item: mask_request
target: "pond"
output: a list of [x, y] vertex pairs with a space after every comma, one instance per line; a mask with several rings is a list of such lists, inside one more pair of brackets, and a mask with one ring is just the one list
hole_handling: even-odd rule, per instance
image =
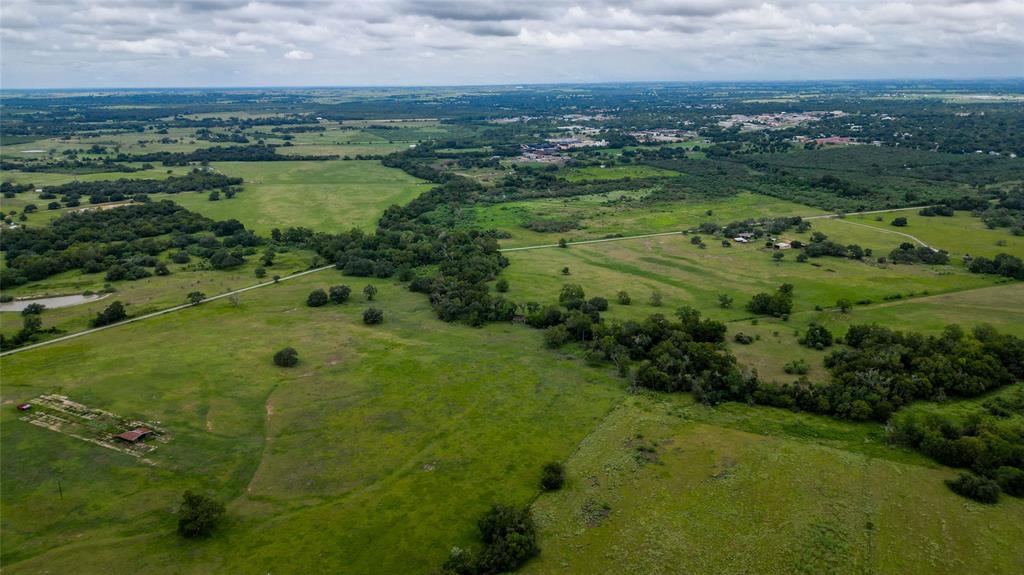
[[82, 295], [71, 295], [19, 300], [8, 302], [0, 303], [0, 312], [20, 312], [32, 303], [37, 303], [42, 304], [48, 309], [68, 307], [90, 302], [106, 297], [108, 294]]

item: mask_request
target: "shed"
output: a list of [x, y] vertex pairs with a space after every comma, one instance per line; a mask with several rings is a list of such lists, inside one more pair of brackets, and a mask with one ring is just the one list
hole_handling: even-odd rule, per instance
[[152, 435], [153, 431], [144, 427], [139, 427], [134, 429], [114, 436], [114, 437], [130, 443], [136, 443], [145, 439]]
[[18, 411], [28, 411], [32, 409], [32, 404], [30, 403], [22, 403], [17, 406]]
[[777, 242], [772, 245], [776, 249], [782, 250], [791, 248], [791, 244], [788, 242]]

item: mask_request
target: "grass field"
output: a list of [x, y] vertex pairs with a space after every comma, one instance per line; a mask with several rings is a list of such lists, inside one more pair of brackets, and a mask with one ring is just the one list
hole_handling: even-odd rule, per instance
[[[1013, 573], [1024, 563], [1024, 550], [1016, 543], [1024, 539], [1024, 500], [1009, 500], [997, 507], [974, 504], [951, 493], [941, 481], [956, 474], [917, 460], [913, 455], [881, 446], [876, 429], [769, 409], [730, 405], [716, 410], [694, 405], [685, 397], [649, 396], [626, 399], [584, 442], [568, 462], [568, 484], [563, 491], [543, 496], [533, 505], [541, 530], [542, 554], [525, 568], [523, 573], [851, 573], [908, 574]], [[859, 442], [875, 446], [868, 453], [845, 446]], [[653, 455], [636, 451], [639, 445], [655, 446]], [[769, 425], [775, 413], [782, 416], [785, 426]]]
[[[241, 177], [245, 180], [244, 189], [234, 199], [210, 202], [205, 194], [177, 194], [165, 196], [189, 209], [218, 220], [236, 218], [259, 234], [266, 235], [275, 227], [303, 226], [317, 231], [336, 232], [353, 228], [373, 229], [386, 208], [393, 204], [405, 204], [427, 188], [427, 184], [396, 169], [383, 167], [378, 161], [359, 161], [233, 162], [214, 163], [214, 168], [228, 175]], [[165, 197], [157, 194], [154, 199]]]
[[[167, 276], [153, 276], [139, 280], [106, 282], [103, 273], [85, 274], [78, 269], [55, 275], [43, 280], [8, 289], [3, 292], [18, 298], [50, 297], [60, 295], [80, 294], [86, 291], [100, 292], [107, 284], [117, 291], [102, 299], [75, 306], [45, 310], [42, 315], [43, 328], [57, 327], [63, 333], [43, 335], [42, 340], [86, 329], [90, 319], [114, 301], [122, 301], [129, 315], [141, 315], [185, 303], [187, 294], [196, 291], [212, 296], [269, 280], [276, 274], [283, 277], [308, 268], [315, 255], [311, 252], [300, 250], [278, 252], [273, 266], [266, 268], [267, 278], [255, 278], [254, 271], [260, 265], [259, 254], [248, 257], [245, 264], [228, 270], [199, 269], [195, 265], [196, 257], [191, 264], [180, 265], [169, 262], [170, 251], [160, 256], [172, 273]], [[22, 321], [19, 313], [4, 312], [0, 314], [0, 332], [9, 337], [21, 329]]]
[[[513, 237], [502, 241], [502, 247], [512, 247], [556, 243], [561, 236], [571, 241], [597, 238], [616, 233], [627, 235], [682, 230], [710, 221], [722, 223], [748, 218], [773, 217], [789, 215], [811, 216], [826, 213], [818, 209], [757, 194], [741, 193], [728, 198], [716, 200], [696, 200], [654, 205], [605, 204], [609, 200], [626, 194], [621, 192], [561, 199], [546, 199], [504, 203], [476, 209], [474, 213], [474, 224], [484, 228], [493, 228], [508, 232]], [[578, 219], [583, 228], [562, 233], [539, 233], [520, 227], [525, 223], [535, 219]], [[643, 196], [641, 191], [627, 193], [632, 196]]]
[[[376, 305], [386, 311], [385, 324], [373, 328], [361, 325], [362, 297], [342, 307], [308, 308], [303, 304], [309, 289], [343, 282], [362, 287], [332, 271], [250, 292], [237, 308], [223, 301], [3, 359], [2, 416], [4, 572], [150, 573], [275, 572], [431, 573], [454, 545], [469, 545], [473, 539], [473, 518], [494, 502], [526, 503], [533, 497], [541, 463], [565, 458], [620, 397], [622, 385], [609, 371], [542, 350], [539, 332], [501, 324], [483, 330], [437, 322], [423, 297], [380, 281]], [[19, 421], [11, 404], [47, 392], [59, 392], [88, 405], [159, 422], [175, 437], [152, 456], [154, 465]], [[216, 537], [198, 545], [185, 544], [175, 537], [173, 510], [184, 488], [201, 489], [229, 502], [229, 520]], [[287, 344], [300, 350], [301, 364], [291, 371], [272, 367], [270, 354]]]

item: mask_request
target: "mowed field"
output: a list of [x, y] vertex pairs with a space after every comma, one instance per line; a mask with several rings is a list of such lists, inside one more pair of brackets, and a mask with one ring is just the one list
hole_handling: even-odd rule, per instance
[[[6, 572], [288, 573], [333, 572], [372, 573], [433, 573], [453, 546], [473, 543], [475, 517], [495, 502], [525, 504], [534, 497], [540, 465], [549, 460], [564, 459], [620, 398], [623, 385], [609, 370], [584, 366], [582, 361], [543, 351], [539, 332], [508, 324], [479, 329], [437, 322], [425, 298], [383, 281], [374, 282], [381, 290], [374, 304], [386, 311], [383, 326], [363, 327], [359, 316], [367, 306], [360, 295], [347, 305], [312, 309], [303, 304], [311, 288], [349, 282], [358, 294], [363, 284], [329, 271], [244, 294], [239, 307], [220, 301], [3, 359], [2, 421], [4, 566]], [[18, 420], [12, 403], [53, 392], [123, 415], [161, 423], [175, 438], [148, 457], [154, 465]], [[228, 502], [229, 520], [212, 540], [193, 545], [177, 539], [173, 512], [184, 489], [200, 489]], [[299, 350], [302, 362], [293, 370], [273, 367], [270, 355], [288, 344]]]
[[357, 227], [372, 231], [380, 216], [389, 205], [406, 203], [427, 189], [430, 185], [399, 170], [385, 167], [375, 160], [355, 161], [329, 161], [225, 162], [211, 164], [219, 171], [227, 175], [241, 177], [245, 180], [244, 189], [234, 198], [211, 202], [205, 194], [154, 195], [154, 199], [167, 198], [215, 220], [235, 218], [261, 235], [267, 235], [273, 228], [306, 227], [317, 231], [338, 232]]

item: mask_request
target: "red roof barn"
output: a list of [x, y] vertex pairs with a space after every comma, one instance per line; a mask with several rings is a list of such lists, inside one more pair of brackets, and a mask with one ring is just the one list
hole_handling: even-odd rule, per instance
[[135, 443], [145, 439], [153, 434], [153, 431], [144, 427], [139, 427], [132, 430], [114, 436], [114, 437], [130, 443]]

